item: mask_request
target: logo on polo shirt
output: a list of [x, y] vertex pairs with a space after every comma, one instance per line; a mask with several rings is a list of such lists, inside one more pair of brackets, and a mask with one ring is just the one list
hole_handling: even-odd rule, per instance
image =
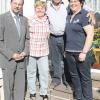
[[79, 21], [79, 19], [77, 19], [72, 22], [74, 23], [78, 23]]

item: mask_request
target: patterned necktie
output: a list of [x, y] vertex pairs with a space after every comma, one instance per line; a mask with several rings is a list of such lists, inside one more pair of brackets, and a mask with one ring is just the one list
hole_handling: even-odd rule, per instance
[[16, 21], [16, 25], [18, 32], [20, 38], [20, 20], [19, 16], [15, 16]]

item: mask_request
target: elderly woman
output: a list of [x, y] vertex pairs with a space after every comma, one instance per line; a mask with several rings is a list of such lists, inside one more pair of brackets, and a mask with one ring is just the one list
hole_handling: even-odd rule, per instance
[[29, 23], [30, 39], [30, 50], [29, 63], [27, 69], [27, 75], [28, 85], [30, 93], [30, 99], [32, 100], [36, 100], [36, 76], [37, 66], [38, 68], [40, 84], [40, 96], [41, 96], [43, 100], [48, 100], [47, 92], [48, 88], [48, 77], [49, 69], [48, 60], [49, 48], [48, 44], [49, 30], [49, 23], [48, 19], [46, 15], [46, 2], [42, 1], [36, 1], [34, 8], [35, 6], [35, 15], [33, 17], [29, 18]]
[[69, 2], [70, 11], [68, 13], [66, 24], [66, 30], [65, 28], [66, 38], [66, 46], [65, 50], [66, 54], [66, 60], [68, 65], [72, 80], [73, 86], [75, 92], [75, 96], [76, 100], [92, 100], [93, 97], [92, 92], [92, 84], [90, 70], [91, 65], [90, 61], [91, 53], [91, 49], [94, 33], [94, 28], [89, 21], [89, 17], [88, 19], [87, 14], [88, 12], [82, 8], [85, 0], [68, 0]]

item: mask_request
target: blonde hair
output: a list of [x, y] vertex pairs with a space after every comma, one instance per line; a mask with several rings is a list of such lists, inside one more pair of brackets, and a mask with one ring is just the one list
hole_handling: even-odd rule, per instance
[[46, 9], [47, 7], [47, 6], [46, 2], [38, 0], [38, 1], [35, 2], [34, 6], [35, 8], [39, 6], [40, 6]]

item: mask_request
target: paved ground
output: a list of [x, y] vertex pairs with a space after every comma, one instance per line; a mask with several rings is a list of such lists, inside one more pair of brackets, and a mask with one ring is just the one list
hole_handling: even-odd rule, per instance
[[[72, 91], [69, 85], [67, 88], [62, 84], [61, 85], [55, 88], [56, 89], [50, 89], [49, 87], [48, 92], [49, 100], [73, 100]], [[94, 100], [100, 100], [100, 80], [93, 80], [93, 96]], [[42, 99], [39, 95], [39, 85], [38, 84], [40, 83], [37, 83], [37, 93], [36, 100], [42, 100]], [[29, 92], [27, 90], [26, 99], [26, 100], [30, 100], [29, 96]]]
[[[48, 92], [49, 100], [73, 100], [72, 91], [69, 85], [67, 88], [62, 84], [61, 85], [57, 87], [54, 89], [50, 89], [50, 87], [48, 88]], [[93, 73], [92, 72], [92, 76], [93, 80], [92, 79], [93, 85], [93, 96], [94, 100], [100, 100], [100, 70], [99, 72]], [[39, 84], [37, 81], [37, 93], [36, 100], [42, 100], [42, 98], [40, 98], [39, 93]], [[27, 88], [26, 96], [25, 100], [30, 100], [29, 96], [29, 92]], [[1, 92], [1, 91], [0, 89], [1, 98], [3, 98], [3, 96]], [[49, 81], [51, 81], [51, 78], [49, 78]], [[1, 90], [2, 85], [0, 85], [1, 86], [0, 88]], [[0, 99], [0, 100], [4, 100], [5, 99]], [[1, 83], [1, 79], [0, 81]]]
[[[59, 86], [54, 89], [52, 89], [48, 88], [48, 92], [49, 100], [73, 100], [72, 91], [69, 85], [67, 88], [63, 85], [63, 84]], [[93, 80], [93, 94], [94, 100], [100, 100], [100, 80]], [[40, 98], [39, 93], [39, 83], [37, 83], [37, 93], [36, 100], [42, 100], [42, 98]], [[30, 100], [29, 96], [29, 92], [27, 89], [26, 96], [25, 100]], [[0, 89], [1, 99], [0, 100], [5, 100], [1, 98], [3, 98], [3, 94], [1, 92], [1, 86]], [[100, 75], [99, 76], [100, 78]]]

